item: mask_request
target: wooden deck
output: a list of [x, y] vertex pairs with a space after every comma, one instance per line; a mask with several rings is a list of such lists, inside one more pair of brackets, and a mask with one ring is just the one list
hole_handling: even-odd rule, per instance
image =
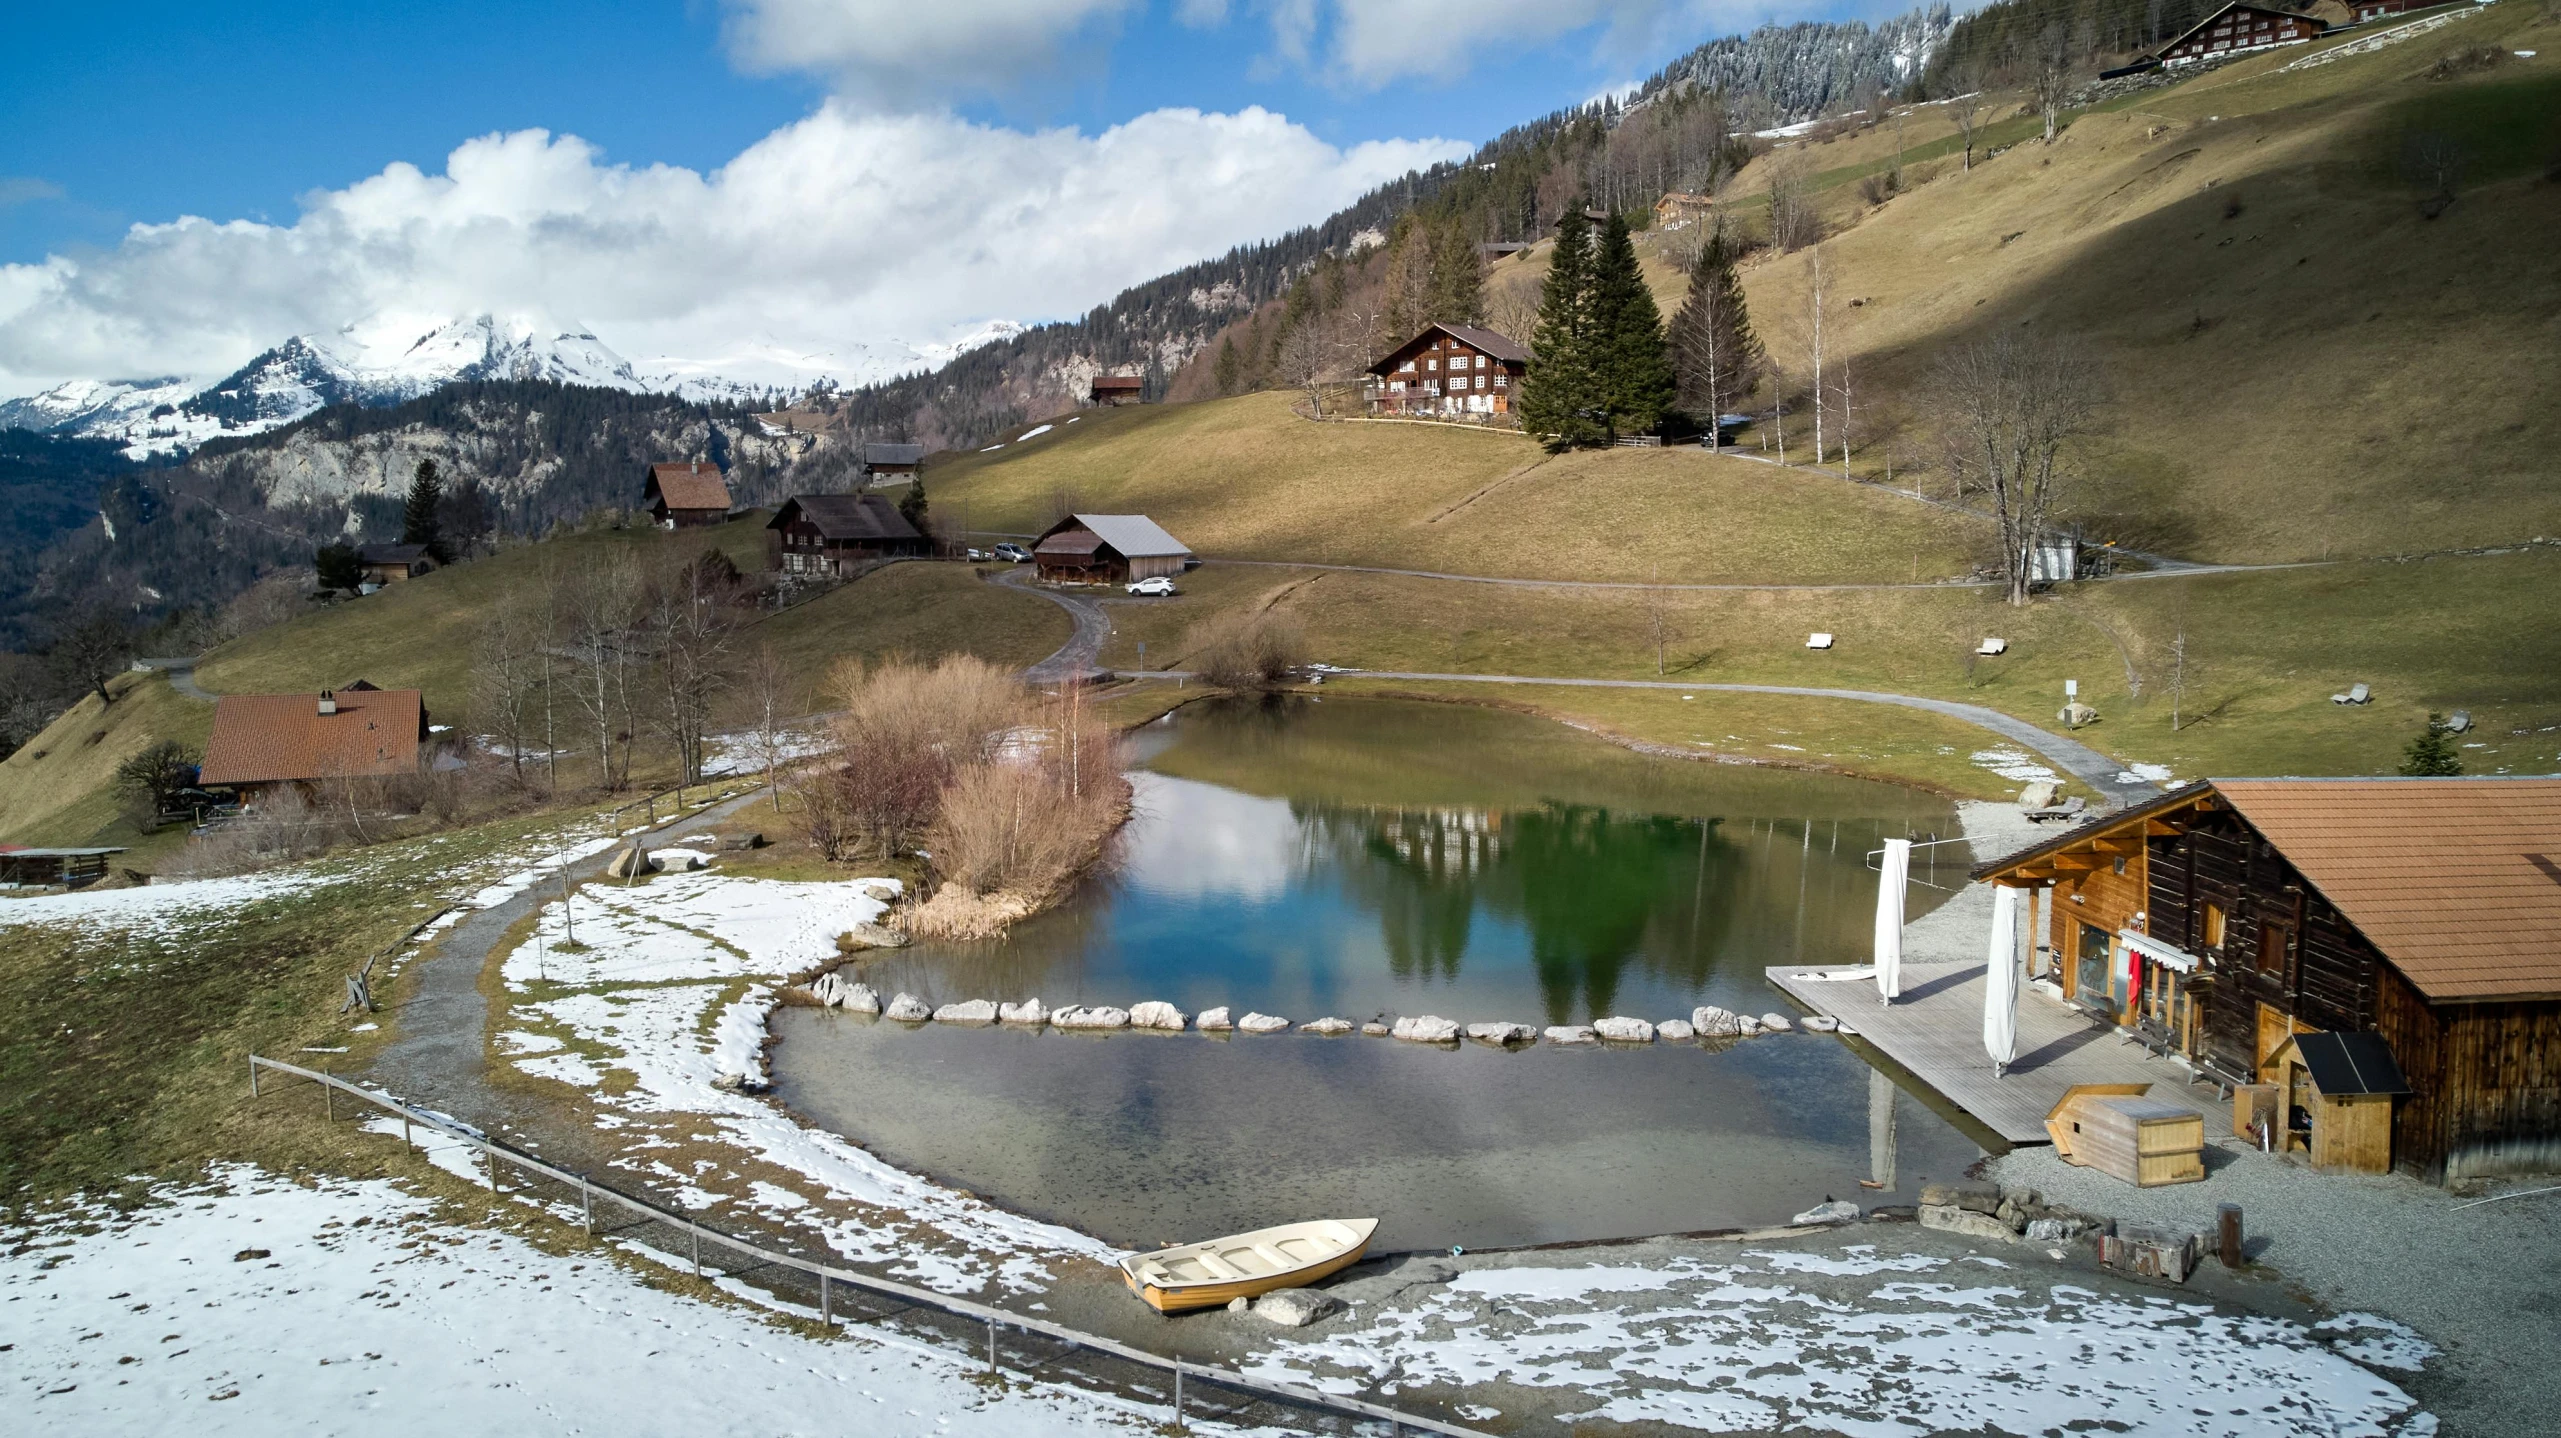
[[1905, 964], [1901, 999], [1882, 1005], [1873, 979], [1811, 981], [1808, 976], [1842, 971], [1841, 966], [1783, 966], [1766, 969], [1770, 981], [1808, 1010], [1831, 1016], [2012, 1144], [2047, 1144], [2043, 1119], [2070, 1086], [2087, 1083], [2152, 1083], [2152, 1099], [2196, 1109], [2205, 1116], [2208, 1138], [2230, 1133], [2230, 1107], [2216, 1087], [2191, 1082], [2188, 1070], [2120, 1038], [2118, 1030], [2030, 987], [2018, 1000], [2017, 1060], [1997, 1078], [1981, 1039], [1986, 964]]

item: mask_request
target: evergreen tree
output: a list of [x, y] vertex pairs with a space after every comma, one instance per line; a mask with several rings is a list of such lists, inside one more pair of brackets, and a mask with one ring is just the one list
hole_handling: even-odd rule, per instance
[[1524, 428], [1543, 437], [1551, 451], [1606, 438], [1594, 412], [1597, 399], [1589, 355], [1591, 255], [1589, 227], [1579, 204], [1569, 208], [1559, 222], [1556, 240], [1543, 288], [1539, 320], [1532, 339], [1532, 356], [1515, 401]]
[[363, 570], [359, 552], [354, 546], [341, 542], [320, 546], [314, 554], [316, 581], [321, 589], [355, 591], [363, 582]]
[[1482, 261], [1465, 222], [1453, 216], [1436, 227], [1432, 242], [1432, 291], [1430, 319], [1449, 324], [1480, 326], [1484, 309]]
[[907, 492], [900, 499], [897, 506], [898, 513], [921, 534], [926, 532], [928, 502], [922, 478], [920, 474], [910, 482]]
[[1688, 295], [1673, 321], [1671, 339], [1681, 405], [1704, 418], [1712, 446], [1716, 443], [1718, 414], [1746, 399], [1759, 383], [1766, 355], [1752, 327], [1736, 267], [1739, 249], [1720, 214], [1690, 274]]
[[1654, 433], [1676, 398], [1676, 382], [1666, 345], [1661, 315], [1644, 281], [1624, 217], [1613, 213], [1605, 223], [1592, 260], [1588, 290], [1588, 328], [1585, 352], [1604, 435]]
[[449, 562], [450, 554], [442, 539], [439, 511], [442, 491], [439, 471], [433, 459], [421, 459], [415, 472], [407, 497], [403, 520], [401, 544], [422, 546], [437, 563]]
[[2405, 751], [2406, 757], [2399, 771], [2403, 776], [2426, 777], [2444, 777], [2459, 776], [2464, 772], [2459, 752], [2451, 736], [2453, 732], [2441, 714], [2433, 711], [2428, 714], [2424, 732], [2412, 741]]
[[1242, 374], [1242, 359], [1237, 350], [1232, 333], [1222, 340], [1214, 371], [1214, 377], [1218, 393], [1223, 396], [1235, 393]]

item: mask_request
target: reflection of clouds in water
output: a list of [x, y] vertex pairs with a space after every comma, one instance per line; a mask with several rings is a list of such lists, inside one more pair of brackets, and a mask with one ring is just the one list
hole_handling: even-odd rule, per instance
[[1258, 901], [1274, 900], [1286, 891], [1301, 862], [1300, 826], [1287, 801], [1261, 798], [1209, 784], [1140, 772], [1131, 774], [1138, 818], [1127, 830], [1122, 875], [1131, 886], [1156, 894], [1197, 896], [1222, 895]]

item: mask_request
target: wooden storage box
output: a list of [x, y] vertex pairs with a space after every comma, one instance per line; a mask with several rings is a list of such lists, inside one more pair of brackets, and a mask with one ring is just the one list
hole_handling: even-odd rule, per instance
[[2075, 1156], [2083, 1163], [2142, 1187], [2202, 1180], [2203, 1116], [2194, 1110], [2142, 1097], [2099, 1097], [2078, 1104]]

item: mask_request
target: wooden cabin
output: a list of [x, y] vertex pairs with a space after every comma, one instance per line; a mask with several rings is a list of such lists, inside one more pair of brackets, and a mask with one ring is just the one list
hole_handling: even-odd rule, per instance
[[1373, 412], [1410, 415], [1505, 414], [1511, 411], [1512, 394], [1525, 374], [1530, 355], [1526, 348], [1501, 334], [1475, 327], [1434, 323], [1369, 365], [1368, 401]]
[[914, 480], [920, 475], [924, 454], [924, 446], [913, 443], [867, 442], [860, 446], [858, 454], [858, 470], [867, 484], [878, 485]]
[[1062, 583], [1113, 583], [1180, 574], [1192, 558], [1192, 551], [1144, 515], [1077, 514], [1061, 520], [1040, 536], [1032, 551], [1039, 579]]
[[437, 568], [436, 562], [423, 545], [403, 544], [363, 545], [358, 551], [364, 582], [379, 588], [419, 577]]
[[0, 887], [47, 887], [80, 888], [106, 877], [109, 857], [128, 851], [123, 847], [50, 848], [0, 844]]
[[2163, 64], [2175, 66], [2309, 41], [2326, 33], [2329, 24], [2318, 17], [2272, 6], [2243, 4], [2235, 1], [2207, 15], [2195, 26], [2163, 45], [2155, 54]]
[[414, 689], [378, 689], [361, 682], [341, 690], [279, 694], [227, 694], [218, 696], [212, 729], [199, 770], [199, 786], [234, 790], [245, 807], [281, 785], [308, 789], [322, 781], [389, 777], [421, 770], [428, 757], [429, 722], [421, 691]]
[[1144, 382], [1141, 376], [1097, 375], [1091, 382], [1087, 399], [1088, 404], [1099, 406], [1115, 406], [1141, 403], [1144, 399]]
[[649, 467], [642, 504], [659, 527], [673, 529], [705, 526], [724, 522], [732, 507], [732, 499], [718, 466], [707, 462], [654, 463]]
[[768, 568], [788, 575], [844, 577], [856, 568], [888, 557], [930, 554], [932, 544], [885, 497], [866, 495], [801, 495], [787, 500], [766, 527]]
[[1713, 212], [1713, 200], [1706, 195], [1674, 191], [1665, 193], [1654, 203], [1654, 228], [1667, 230], [1710, 217]]
[[[2437, 1180], [2561, 1167], [2561, 861], [2561, 778], [2478, 778], [2208, 780], [2104, 817], [1974, 871], [1977, 879], [2036, 890], [2044, 908], [2038, 968], [2071, 1000], [2226, 1083], [2281, 1082], [2287, 1048], [2305, 1034], [2376, 1035], [2407, 1095], [2363, 1091], [2391, 1104], [2389, 1164]], [[2352, 1097], [2315, 1073], [2310, 1083], [2328, 1100]], [[2369, 1104], [2357, 1124], [2377, 1123]]]

